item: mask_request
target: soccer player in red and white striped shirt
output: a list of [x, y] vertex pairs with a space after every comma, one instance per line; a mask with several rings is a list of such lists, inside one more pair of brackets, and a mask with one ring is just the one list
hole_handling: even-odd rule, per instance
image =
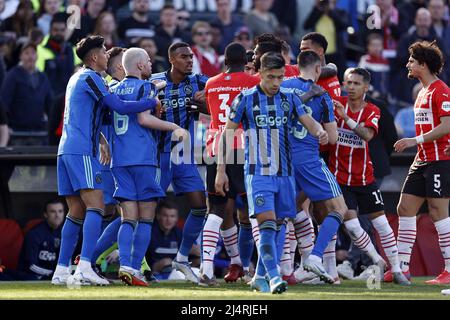
[[[203, 229], [202, 242], [203, 246], [202, 255], [202, 269], [198, 285], [205, 286], [216, 285], [213, 262], [219, 236], [219, 231], [224, 241], [224, 244], [231, 261], [228, 271], [224, 278], [226, 282], [234, 282], [239, 278], [247, 276], [253, 247], [251, 224], [248, 217], [246, 192], [245, 191], [243, 162], [244, 152], [243, 130], [240, 130], [240, 134], [236, 134], [233, 147], [237, 161], [227, 166], [227, 172], [230, 178], [230, 189], [225, 198], [216, 193], [215, 182], [217, 167], [216, 162], [207, 165], [207, 186], [209, 205], [209, 214]], [[244, 47], [238, 43], [232, 43], [225, 48], [225, 62], [227, 70], [214, 77], [210, 78], [206, 83], [205, 92], [208, 109], [211, 116], [211, 122], [207, 138], [207, 148], [209, 159], [215, 160], [217, 155], [219, 139], [223, 133], [230, 109], [231, 103], [238, 94], [258, 84], [259, 79], [244, 72], [244, 67], [247, 62], [246, 52]], [[239, 234], [233, 218], [236, 197], [241, 197], [244, 208], [238, 209], [240, 229]], [[241, 163], [236, 163], [239, 158], [243, 159]]]
[[436, 278], [425, 283], [432, 284], [450, 284], [450, 227], [449, 208], [450, 186], [450, 155], [446, 147], [450, 141], [450, 89], [438, 76], [444, 65], [443, 54], [436, 44], [423, 41], [412, 44], [409, 48], [410, 57], [406, 66], [408, 70], [408, 77], [418, 79], [423, 86], [417, 98], [414, 106], [416, 137], [402, 139], [396, 142], [394, 146], [397, 152], [401, 152], [405, 149], [417, 145], [418, 151], [404, 184], [398, 206], [399, 222], [398, 245], [402, 269], [405, 273], [409, 273], [409, 263], [412, 250], [416, 237], [416, 214], [426, 199], [428, 203], [429, 213], [435, 225], [439, 238], [439, 243], [445, 262], [445, 270]]
[[377, 252], [368, 235], [362, 228], [357, 217], [358, 213], [367, 215], [380, 236], [383, 249], [392, 267], [393, 281], [399, 284], [407, 285], [411, 284], [401, 272], [395, 236], [385, 216], [383, 200], [374, 176], [372, 163], [369, 152], [369, 142], [378, 132], [378, 123], [380, 116], [380, 110], [374, 105], [363, 100], [369, 88], [370, 82], [370, 73], [362, 68], [354, 68], [347, 70], [344, 84], [348, 93], [348, 97], [340, 97], [334, 101], [336, 118], [338, 129], [338, 137], [336, 145], [330, 145], [329, 169], [334, 173], [341, 188], [348, 208], [344, 223], [352, 240], [361, 250], [365, 251], [380, 268], [381, 277], [386, 264], [382, 258]]

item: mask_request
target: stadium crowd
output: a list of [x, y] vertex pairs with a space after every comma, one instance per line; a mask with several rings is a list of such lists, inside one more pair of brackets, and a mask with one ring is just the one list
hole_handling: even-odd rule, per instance
[[[261, 57], [274, 43], [278, 43], [286, 66], [286, 80], [298, 75], [298, 69], [288, 76], [289, 65], [297, 65], [297, 57], [302, 52], [307, 62], [305, 70], [313, 64], [316, 57], [305, 56], [307, 42], [320, 47], [317, 59], [323, 63], [322, 72], [333, 72], [335, 81], [333, 99], [340, 95], [340, 83], [358, 83], [357, 78], [370, 85], [367, 96], [368, 104], [377, 106], [381, 115], [377, 119], [367, 118], [366, 124], [375, 123], [374, 133], [356, 133], [369, 143], [374, 168], [373, 179], [379, 186], [384, 176], [390, 174], [389, 157], [398, 138], [416, 137], [413, 104], [421, 87], [417, 78], [411, 79], [405, 66], [410, 62], [410, 46], [417, 41], [434, 41], [441, 51], [445, 62], [450, 56], [449, 4], [447, 0], [360, 0], [304, 0], [298, 1], [256, 0], [245, 10], [233, 10], [231, 0], [216, 0], [214, 10], [209, 13], [191, 18], [193, 12], [168, 2], [157, 12], [151, 10], [151, 0], [120, 1], [94, 0], [81, 1], [41, 0], [0, 1], [0, 86], [0, 145], [58, 145], [63, 131], [63, 120], [69, 79], [81, 67], [84, 56], [77, 48], [79, 41], [91, 35], [102, 36], [110, 57], [106, 72], [113, 81], [123, 79], [118, 67], [127, 51], [116, 48], [138, 47], [144, 49], [151, 61], [151, 72], [139, 76], [156, 75], [154, 85], [167, 79], [160, 75], [177, 64], [172, 56], [185, 47], [175, 43], [187, 43], [193, 52], [192, 73], [211, 78], [230, 68], [230, 56], [226, 57], [230, 43], [238, 43], [247, 51], [246, 70], [256, 74], [263, 64], [276, 63], [276, 57]], [[131, 269], [121, 269], [126, 284], [142, 285], [133, 270], [150, 271], [147, 280], [170, 277], [173, 268], [181, 271], [187, 279], [208, 286], [217, 284], [211, 269], [216, 265], [230, 266], [224, 279], [231, 281], [243, 277], [250, 282], [261, 261], [253, 261], [252, 270], [242, 260], [241, 247], [237, 248], [237, 232], [254, 232], [256, 227], [239, 215], [239, 231], [234, 226], [220, 231], [220, 238], [207, 229], [226, 224], [226, 212], [214, 221], [207, 219], [200, 238], [194, 233], [189, 245], [183, 244], [180, 233], [172, 231], [159, 206], [156, 210], [156, 223], [147, 223], [154, 218], [138, 215], [139, 223], [129, 215], [114, 220], [107, 226], [116, 237], [99, 246], [103, 249], [86, 254], [86, 249], [81, 249], [81, 260], [76, 261], [82, 270], [85, 256], [94, 255], [88, 261], [117, 261], [117, 251], [111, 251], [111, 246], [125, 236], [124, 221], [128, 221], [130, 230], [153, 227], [148, 243], [147, 260], [151, 266], [138, 268], [143, 257], [128, 257]], [[384, 268], [386, 264], [370, 241], [371, 222], [382, 238], [383, 249], [393, 270], [389, 280], [401, 284], [409, 284], [407, 272], [398, 272], [398, 254], [388, 250], [392, 235], [387, 230], [382, 206], [362, 208], [358, 197], [358, 207], [374, 214], [358, 218], [351, 199], [344, 196], [346, 204], [330, 202], [334, 214], [346, 206], [356, 215], [344, 222], [346, 228], [330, 241], [346, 251], [360, 249], [370, 258], [366, 265], [374, 264]], [[305, 269], [294, 275], [295, 248], [291, 243], [308, 235], [310, 239], [297, 242], [303, 255], [307, 251], [303, 246], [314, 238], [307, 216], [296, 216], [296, 223], [283, 226], [287, 241], [283, 242], [287, 263], [281, 263], [282, 278], [290, 283], [313, 281], [339, 282], [337, 275], [347, 275], [345, 268], [353, 271], [362, 266], [355, 253], [345, 254], [337, 260], [344, 261], [340, 269], [330, 268], [327, 258], [336, 266], [334, 253], [322, 247], [324, 265], [331, 277], [324, 274], [317, 279], [314, 275], [314, 264], [308, 260]], [[216, 243], [210, 247], [216, 250], [219, 238], [223, 240], [230, 262], [222, 264], [220, 256], [209, 260], [201, 253], [203, 270], [194, 274], [181, 258], [191, 253], [192, 243]], [[185, 190], [193, 207], [187, 220], [205, 216], [202, 212], [205, 201], [197, 190]], [[67, 8], [73, 4], [81, 8], [80, 28], [69, 28]], [[207, 80], [197, 76], [189, 90], [202, 91]], [[173, 237], [175, 245], [170, 248], [155, 247], [154, 238], [160, 243], [168, 242], [167, 237]], [[439, 78], [447, 83], [450, 79], [450, 67], [446, 62]], [[261, 239], [266, 236], [265, 229], [273, 228], [268, 221], [259, 224]], [[158, 253], [170, 251], [174, 256], [154, 260]], [[208, 187], [210, 205], [219, 212], [222, 204], [211, 201], [211, 193]], [[344, 109], [345, 99], [333, 103], [336, 109]], [[201, 98], [196, 96], [193, 105], [202, 110]], [[343, 110], [338, 116], [352, 129]], [[70, 224], [79, 225], [81, 218], [71, 216]], [[253, 280], [252, 287], [260, 291], [267, 290]], [[376, 186], [371, 192], [382, 200], [380, 192]], [[344, 245], [350, 238], [357, 246]], [[151, 118], [138, 121], [150, 125]], [[115, 204], [107, 201], [105, 197], [112, 213]], [[330, 161], [338, 162], [331, 151]], [[123, 200], [127, 195], [114, 196]], [[174, 208], [167, 204], [166, 212]], [[300, 263], [305, 266], [304, 256]], [[360, 67], [346, 72], [351, 67]], [[125, 260], [120, 259], [121, 268]], [[334, 87], [329, 83], [327, 90]]]
[[[372, 88], [376, 96], [386, 101], [389, 111], [396, 117], [395, 122], [401, 136], [410, 136], [412, 127], [411, 107], [413, 100], [413, 89], [417, 81], [407, 79], [405, 67], [408, 56], [408, 46], [415, 41], [436, 39], [447, 58], [450, 53], [450, 34], [448, 1], [444, 0], [311, 0], [299, 1], [255, 0], [252, 8], [232, 7], [232, 1], [217, 1], [211, 11], [195, 14], [196, 20], [191, 19], [192, 14], [184, 7], [176, 8], [168, 1], [159, 12], [151, 10], [151, 3], [146, 0], [121, 1], [117, 0], [75, 0], [71, 1], [53, 0], [6, 0], [0, 2], [0, 83], [1, 89], [0, 146], [6, 146], [11, 135], [10, 144], [57, 144], [61, 131], [61, 119], [66, 85], [70, 77], [81, 62], [73, 52], [74, 44], [89, 33], [105, 37], [107, 49], [117, 46], [137, 46], [145, 49], [152, 60], [154, 74], [169, 68], [167, 49], [172, 42], [183, 41], [191, 44], [195, 53], [194, 72], [212, 76], [218, 74], [223, 68], [223, 55], [225, 46], [233, 41], [243, 44], [246, 49], [251, 49], [255, 37], [265, 32], [273, 33], [287, 42], [289, 58], [293, 64], [299, 51], [299, 40], [307, 31], [317, 31], [324, 34], [329, 43], [325, 61], [336, 64], [340, 81], [346, 67], [359, 65], [371, 71], [372, 79]], [[70, 4], [81, 7], [80, 29], [70, 29], [66, 23], [69, 15], [65, 13]], [[44, 132], [39, 138], [34, 137], [14, 139], [14, 132]], [[445, 82], [450, 77], [450, 68], [447, 64], [441, 76]], [[377, 5], [380, 10], [373, 14], [370, 5]]]

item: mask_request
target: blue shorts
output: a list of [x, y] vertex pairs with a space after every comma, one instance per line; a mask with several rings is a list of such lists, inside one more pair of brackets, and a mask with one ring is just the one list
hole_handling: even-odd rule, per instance
[[118, 201], [113, 198], [113, 195], [115, 191], [115, 186], [114, 179], [112, 175], [111, 169], [108, 168], [101, 171], [103, 181], [103, 187], [104, 201], [105, 205], [113, 205], [118, 204]]
[[297, 193], [303, 191], [310, 200], [314, 202], [328, 200], [342, 195], [342, 191], [338, 184], [334, 175], [330, 171], [324, 161], [321, 158], [320, 161], [304, 163], [294, 163], [294, 169]]
[[114, 194], [114, 198], [120, 201], [126, 200], [131, 201], [155, 201], [159, 198], [165, 195], [159, 184], [159, 180], [160, 174], [158, 168], [154, 166], [136, 165], [138, 166], [116, 167], [111, 168], [116, 187]]
[[179, 194], [198, 191], [205, 192], [205, 186], [195, 163], [189, 164], [175, 164], [171, 162], [170, 156], [170, 152], [165, 152], [160, 155], [161, 180], [160, 185], [162, 190], [166, 192], [171, 183], [175, 194]]
[[102, 189], [102, 182], [101, 165], [96, 157], [85, 155], [80, 155], [64, 154], [57, 157], [57, 170], [58, 192], [59, 196], [79, 195], [79, 191], [85, 189]]
[[295, 217], [296, 213], [295, 182], [294, 177], [265, 176], [253, 175], [246, 175], [245, 184], [246, 186], [249, 212], [249, 216], [252, 217], [260, 213], [268, 211], [274, 211], [278, 219], [289, 218]]

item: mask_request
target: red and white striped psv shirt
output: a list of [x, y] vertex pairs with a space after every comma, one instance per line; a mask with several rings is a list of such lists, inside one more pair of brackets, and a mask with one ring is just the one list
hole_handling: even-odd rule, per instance
[[[362, 139], [352, 130], [347, 126], [342, 118], [335, 113], [338, 130], [338, 138], [335, 145], [330, 145], [329, 167], [336, 177], [339, 184], [351, 186], [363, 186], [371, 184], [375, 181], [372, 162], [369, 153], [368, 143]], [[376, 135], [378, 132], [378, 124], [380, 116], [380, 110], [374, 105], [368, 102], [359, 112], [353, 113], [350, 109], [347, 103], [347, 97], [339, 97], [335, 99], [344, 104], [346, 114], [353, 120], [367, 128], [374, 128]]]
[[[436, 80], [426, 88], [422, 88], [417, 98], [414, 106], [415, 124], [416, 134], [419, 135], [429, 132], [441, 123], [440, 119], [441, 117], [450, 116], [450, 88], [441, 80]], [[445, 155], [444, 152], [445, 147], [450, 141], [450, 134], [447, 134], [439, 139], [421, 144], [418, 145], [418, 153], [416, 157], [416, 161], [422, 161], [427, 162], [445, 160], [450, 160], [450, 156]]]

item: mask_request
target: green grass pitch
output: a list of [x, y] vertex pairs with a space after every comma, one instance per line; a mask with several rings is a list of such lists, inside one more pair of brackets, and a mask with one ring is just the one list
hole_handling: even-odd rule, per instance
[[280, 295], [264, 294], [250, 291], [249, 287], [242, 283], [226, 284], [220, 281], [220, 287], [214, 288], [203, 288], [183, 281], [157, 283], [151, 284], [148, 288], [136, 287], [128, 287], [119, 283], [106, 287], [82, 287], [78, 289], [70, 289], [66, 287], [56, 287], [47, 282], [0, 282], [0, 299], [77, 299], [88, 300], [103, 299], [107, 300], [114, 299], [131, 299], [136, 300], [149, 299], [153, 300], [157, 299], [172, 300], [198, 299], [209, 300], [213, 299], [228, 300], [252, 300], [265, 299], [308, 300], [343, 300], [416, 299], [435, 300], [444, 299], [449, 300], [450, 296], [444, 296], [440, 293], [442, 289], [450, 288], [450, 286], [431, 286], [424, 283], [428, 278], [413, 278], [413, 286], [405, 287], [381, 282], [381, 288], [377, 290], [368, 290], [365, 281], [343, 281], [341, 285], [303, 285], [289, 286], [288, 291]]

